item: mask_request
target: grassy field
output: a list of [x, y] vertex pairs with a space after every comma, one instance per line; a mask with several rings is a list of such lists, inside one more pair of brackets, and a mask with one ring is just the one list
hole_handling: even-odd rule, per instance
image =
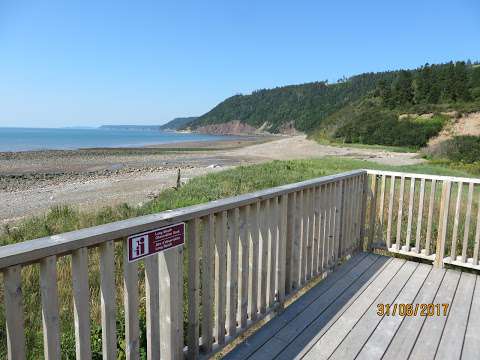
[[[0, 235], [0, 245], [4, 245], [133, 217], [196, 204], [276, 186], [355, 169], [364, 168], [460, 176], [469, 176], [468, 173], [443, 167], [438, 165], [425, 164], [397, 167], [379, 165], [371, 162], [330, 157], [316, 160], [286, 161], [275, 161], [270, 163], [237, 168], [192, 179], [179, 190], [170, 189], [163, 192], [155, 199], [138, 208], [125, 205], [104, 208], [94, 212], [84, 212], [71, 207], [56, 207], [43, 215], [26, 220], [5, 227]], [[23, 268], [22, 272], [27, 344], [30, 359], [42, 359], [43, 343], [42, 337], [39, 286], [39, 265], [31, 265]], [[70, 257], [63, 257], [58, 260], [58, 280], [59, 288], [63, 359], [74, 359], [75, 355]], [[101, 358], [101, 336], [99, 300], [99, 262], [97, 250], [92, 248], [89, 252], [89, 261], [90, 301], [92, 325], [92, 345], [95, 358]], [[122, 359], [124, 346], [123, 339], [124, 335], [122, 307], [122, 294], [120, 289], [117, 293], [118, 310], [118, 338], [120, 359]], [[0, 314], [0, 358], [6, 358], [6, 334], [2, 296]], [[121, 289], [122, 278], [121, 244], [117, 243], [117, 288]], [[144, 352], [146, 343], [145, 332], [145, 308], [140, 308], [141, 344]], [[144, 294], [144, 284], [143, 273], [140, 268], [140, 299]]]

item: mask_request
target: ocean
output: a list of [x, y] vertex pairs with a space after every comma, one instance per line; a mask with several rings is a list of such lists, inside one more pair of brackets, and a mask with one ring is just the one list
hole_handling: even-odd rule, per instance
[[34, 128], [4, 128], [0, 127], [0, 152], [19, 151], [35, 150], [72, 149], [104, 147], [139, 147], [148, 145], [172, 143], [191, 141], [216, 141], [232, 137], [189, 133], [181, 133], [146, 130], [77, 129], [56, 129]]

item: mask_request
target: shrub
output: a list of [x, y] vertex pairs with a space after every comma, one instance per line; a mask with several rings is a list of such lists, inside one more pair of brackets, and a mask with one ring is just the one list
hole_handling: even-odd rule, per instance
[[472, 164], [480, 161], [480, 136], [457, 136], [445, 141], [436, 149], [432, 155], [437, 158], [445, 158], [452, 161], [465, 163]]
[[429, 119], [409, 118], [399, 120], [396, 112], [381, 110], [375, 108], [364, 111], [355, 116], [348, 122], [338, 129], [335, 133], [335, 138], [343, 138], [345, 142], [350, 143], [376, 144], [380, 145], [420, 147], [425, 146], [430, 138], [438, 134], [442, 128], [446, 118], [442, 116], [437, 115]]

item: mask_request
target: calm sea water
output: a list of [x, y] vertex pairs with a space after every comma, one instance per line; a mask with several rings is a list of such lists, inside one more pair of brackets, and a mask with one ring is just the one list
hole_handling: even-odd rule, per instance
[[226, 138], [225, 136], [181, 133], [154, 131], [93, 129], [49, 129], [27, 128], [4, 128], [0, 127], [0, 152], [52, 149], [71, 149], [101, 147], [132, 147], [156, 144], [160, 144], [191, 141], [215, 141]]

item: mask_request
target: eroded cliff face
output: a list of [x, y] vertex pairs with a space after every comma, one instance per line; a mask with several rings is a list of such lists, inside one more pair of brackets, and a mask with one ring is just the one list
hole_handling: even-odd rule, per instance
[[[258, 128], [256, 128], [248, 124], [242, 122], [238, 120], [234, 120], [225, 123], [217, 124], [212, 124], [198, 127], [192, 130], [196, 132], [208, 134], [231, 135], [244, 135], [267, 134], [272, 134], [269, 130], [271, 124], [266, 122]], [[289, 122], [282, 125], [275, 133], [286, 135], [298, 135], [303, 134], [294, 128], [293, 122]]]
[[259, 133], [257, 128], [241, 122], [238, 120], [234, 120], [229, 122], [220, 124], [213, 124], [199, 127], [195, 129], [196, 132], [209, 134], [230, 135], [250, 135]]

